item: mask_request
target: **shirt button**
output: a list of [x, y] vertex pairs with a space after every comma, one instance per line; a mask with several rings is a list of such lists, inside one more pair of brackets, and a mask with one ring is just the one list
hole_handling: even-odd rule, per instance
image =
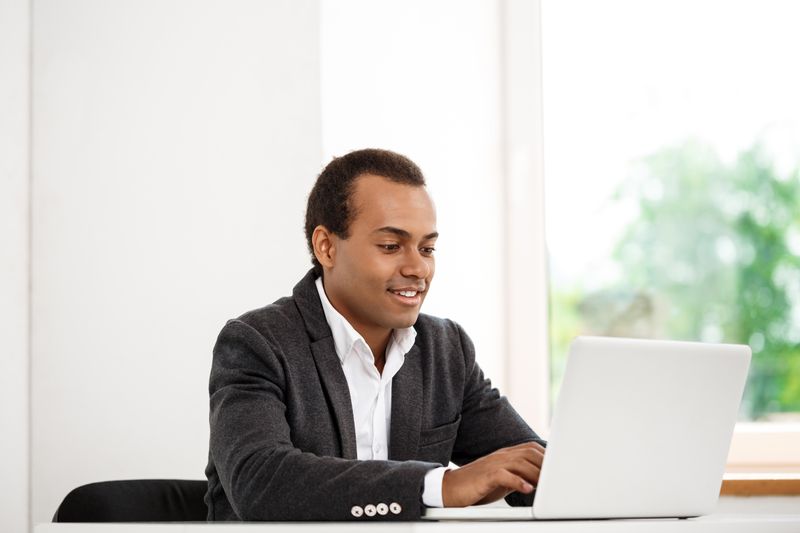
[[388, 506], [384, 503], [378, 503], [376, 506], [376, 510], [379, 515], [384, 516], [389, 512]]
[[389, 507], [390, 511], [394, 514], [396, 514], [396, 515], [401, 513], [402, 509], [399, 503], [395, 502], [392, 502]]
[[376, 512], [376, 508], [373, 504], [369, 504], [364, 507], [364, 514], [369, 517], [371, 517], [375, 516]]
[[351, 509], [351, 513], [354, 517], [358, 518], [362, 516], [364, 514], [364, 510], [359, 506], [353, 506]]

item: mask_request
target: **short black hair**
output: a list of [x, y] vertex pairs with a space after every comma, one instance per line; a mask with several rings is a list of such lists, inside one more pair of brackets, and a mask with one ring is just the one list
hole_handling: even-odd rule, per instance
[[369, 174], [380, 176], [395, 182], [418, 186], [425, 186], [425, 179], [419, 167], [406, 156], [388, 150], [376, 149], [362, 149], [334, 158], [323, 170], [318, 177], [308, 197], [305, 221], [305, 235], [316, 275], [322, 275], [322, 267], [316, 258], [313, 248], [312, 237], [315, 228], [321, 224], [333, 233], [345, 239], [349, 237], [349, 226], [355, 213], [351, 200], [355, 180], [362, 175]]

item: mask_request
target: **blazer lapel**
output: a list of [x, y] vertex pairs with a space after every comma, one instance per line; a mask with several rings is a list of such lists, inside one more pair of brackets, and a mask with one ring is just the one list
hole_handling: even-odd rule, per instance
[[[347, 383], [337, 355], [330, 330], [326, 320], [315, 284], [316, 276], [312, 269], [294, 288], [293, 295], [298, 309], [304, 321], [311, 340], [311, 348], [317, 369], [336, 419], [341, 443], [342, 457], [348, 459], [357, 459], [357, 448], [351, 400]], [[406, 355], [402, 366], [392, 381], [392, 415], [389, 444], [389, 458], [393, 460], [412, 460], [416, 458], [420, 434], [422, 413], [422, 380], [423, 376], [420, 350], [415, 344]]]
[[402, 366], [392, 381], [392, 397], [390, 438], [389, 447], [389, 459], [401, 461], [416, 459], [421, 427], [423, 395], [422, 378], [422, 365], [419, 347], [415, 344], [406, 355]]
[[346, 459], [357, 459], [357, 449], [351, 399], [348, 385], [334, 346], [332, 337], [328, 337], [310, 344], [320, 378], [323, 384], [337, 423], [341, 445], [342, 457]]
[[347, 382], [334, 346], [332, 334], [326, 320], [315, 282], [317, 277], [312, 268], [293, 290], [294, 301], [305, 324], [311, 342], [310, 346], [317, 370], [338, 427], [342, 457], [348, 459], [357, 459], [357, 449], [351, 399]]

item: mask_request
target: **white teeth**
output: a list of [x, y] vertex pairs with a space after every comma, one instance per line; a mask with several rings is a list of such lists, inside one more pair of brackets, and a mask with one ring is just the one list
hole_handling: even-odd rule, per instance
[[408, 297], [412, 297], [416, 296], [417, 292], [415, 291], [398, 291], [397, 293], [403, 296]]

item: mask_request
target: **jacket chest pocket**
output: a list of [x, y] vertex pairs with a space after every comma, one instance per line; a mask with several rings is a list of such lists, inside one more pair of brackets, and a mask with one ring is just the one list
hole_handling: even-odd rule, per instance
[[445, 465], [449, 463], [461, 419], [460, 414], [454, 421], [432, 428], [421, 430], [418, 450], [419, 460], [439, 463]]

